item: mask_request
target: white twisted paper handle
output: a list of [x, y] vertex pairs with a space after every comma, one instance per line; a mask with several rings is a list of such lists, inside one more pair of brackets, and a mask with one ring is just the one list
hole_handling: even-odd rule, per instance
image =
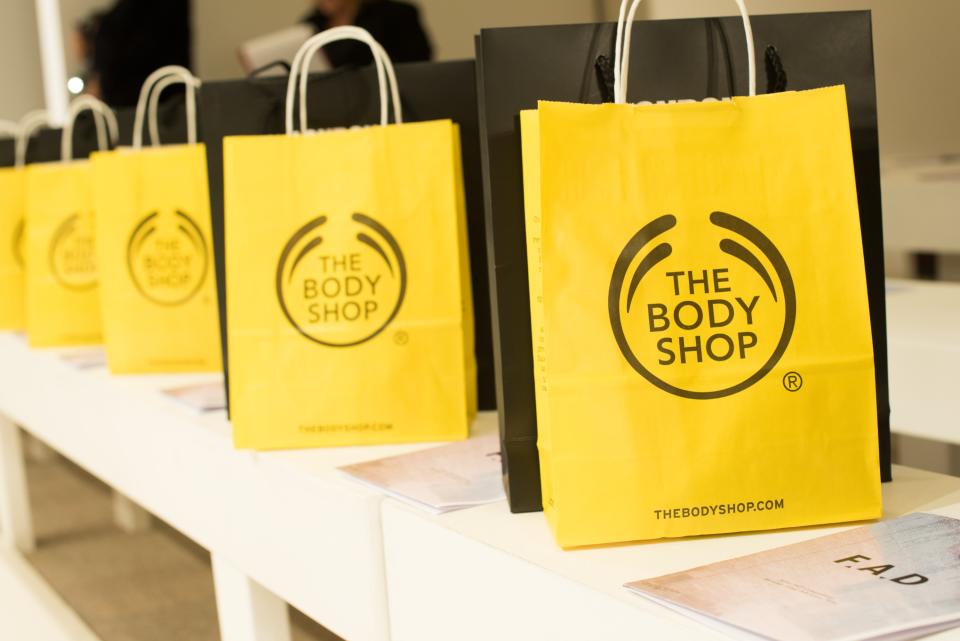
[[[619, 104], [626, 104], [632, 29], [630, 29], [642, 0], [622, 0], [619, 11], [614, 58], [614, 94], [615, 102]], [[745, 33], [748, 56], [749, 96], [756, 96], [756, 72], [755, 49], [750, 18], [744, 0], [734, 0], [738, 7], [743, 23]], [[630, 6], [627, 12], [628, 2]]]
[[378, 78], [381, 113], [380, 124], [386, 126], [389, 121], [388, 90], [393, 109], [395, 123], [402, 123], [402, 114], [398, 86], [392, 61], [381, 45], [363, 28], [352, 26], [342, 26], [326, 30], [310, 38], [300, 47], [293, 61], [287, 87], [285, 122], [287, 135], [294, 134], [294, 100], [297, 90], [297, 83], [299, 79], [299, 112], [300, 134], [307, 132], [307, 105], [306, 92], [310, 60], [325, 46], [333, 42], [344, 40], [356, 40], [368, 45], [372, 51]]
[[88, 110], [93, 112], [97, 135], [98, 149], [105, 151], [116, 145], [119, 135], [119, 129], [115, 113], [104, 103], [90, 95], [83, 95], [73, 100], [70, 105], [62, 133], [61, 144], [61, 158], [65, 163], [73, 159], [73, 132], [76, 119], [81, 112]]
[[160, 96], [165, 89], [174, 84], [184, 84], [186, 88], [186, 96], [187, 139], [189, 144], [197, 144], [197, 110], [196, 91], [202, 82], [183, 66], [169, 65], [156, 70], [145, 80], [140, 92], [136, 109], [132, 145], [134, 149], [141, 149], [143, 145], [143, 129], [145, 119], [149, 130], [151, 146], [160, 146], [160, 140], [157, 114]]

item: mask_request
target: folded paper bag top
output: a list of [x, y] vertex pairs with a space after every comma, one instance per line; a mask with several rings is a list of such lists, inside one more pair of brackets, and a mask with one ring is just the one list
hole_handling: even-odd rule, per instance
[[845, 94], [842, 87], [693, 104], [627, 105], [624, 75], [617, 77], [617, 105], [546, 103], [522, 115], [528, 245], [540, 454], [545, 512], [560, 546], [566, 547], [878, 518], [881, 507], [872, 344]]
[[[393, 67], [381, 46], [360, 28], [347, 27], [325, 31], [306, 43], [294, 63], [288, 87], [286, 135], [228, 137], [224, 141], [227, 312], [230, 361], [230, 403], [236, 446], [262, 449], [461, 439], [466, 436], [468, 420], [476, 412], [476, 375], [473, 348], [472, 308], [458, 131], [450, 121], [403, 124]], [[358, 39], [372, 48], [381, 91], [381, 125], [306, 134], [305, 66], [321, 45], [343, 38]], [[294, 135], [294, 106], [299, 106], [299, 135]], [[386, 125], [391, 106], [397, 124]], [[298, 79], [300, 100], [295, 101]]]

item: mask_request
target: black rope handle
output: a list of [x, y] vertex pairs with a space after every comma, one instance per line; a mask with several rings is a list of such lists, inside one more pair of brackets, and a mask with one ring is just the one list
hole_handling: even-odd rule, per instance
[[[788, 77], [778, 50], [774, 45], [768, 45], [765, 49], [764, 55], [767, 83], [766, 94], [783, 92], [787, 90], [788, 82]], [[613, 63], [611, 57], [604, 55], [599, 55], [595, 61], [594, 68], [603, 103], [614, 102], [614, 82]], [[733, 66], [729, 53], [725, 56], [727, 64], [727, 72], [732, 87]], [[722, 45], [726, 51], [725, 37]]]
[[266, 64], [251, 71], [248, 75], [249, 78], [254, 78], [276, 67], [284, 69], [288, 75], [291, 70], [290, 63], [284, 60], [276, 60]]
[[783, 92], [787, 90], [788, 79], [781, 57], [777, 48], [773, 45], [768, 45], [765, 50], [765, 63], [767, 82], [767, 88], [766, 93], [770, 94]]
[[597, 57], [594, 65], [598, 83], [601, 94], [601, 99], [603, 103], [609, 103], [614, 102], [614, 72], [612, 59], [604, 54]]

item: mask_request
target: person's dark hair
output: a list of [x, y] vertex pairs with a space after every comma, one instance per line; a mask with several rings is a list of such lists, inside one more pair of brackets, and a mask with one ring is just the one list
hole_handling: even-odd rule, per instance
[[191, 66], [190, 0], [119, 0], [110, 9], [104, 12], [100, 18], [94, 41], [92, 72], [99, 78], [101, 98], [113, 107], [131, 106], [135, 104], [142, 84], [148, 75], [158, 68], [167, 65]]
[[[354, 23], [368, 31], [384, 48], [394, 63], [426, 61], [432, 58], [432, 46], [422, 25], [418, 8], [410, 3], [393, 0], [361, 0]], [[350, 41], [334, 42], [323, 50], [334, 67], [369, 64], [373, 61], [369, 49], [361, 43]], [[329, 28], [329, 18], [319, 11], [314, 11], [304, 19], [319, 32]]]
[[100, 27], [103, 16], [103, 12], [98, 11], [91, 14], [85, 18], [77, 21], [76, 26], [76, 30], [81, 38], [91, 51]]

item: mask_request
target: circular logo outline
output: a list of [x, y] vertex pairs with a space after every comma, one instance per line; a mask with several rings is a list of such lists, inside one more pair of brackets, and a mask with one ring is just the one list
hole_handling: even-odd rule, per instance
[[210, 253], [206, 238], [199, 226], [187, 213], [178, 209], [173, 212], [184, 222], [191, 227], [186, 229], [181, 223], [178, 227], [187, 237], [202, 256], [203, 262], [200, 276], [191, 290], [185, 295], [174, 300], [162, 300], [149, 293], [139, 280], [134, 265], [135, 258], [134, 253], [139, 251], [148, 238], [156, 231], [155, 227], [151, 228], [147, 226], [159, 216], [159, 212], [155, 211], [149, 214], [137, 224], [130, 236], [127, 246], [126, 259], [128, 273], [134, 286], [141, 295], [152, 303], [167, 307], [176, 307], [187, 303], [197, 295], [206, 281], [210, 266]]
[[23, 269], [25, 266], [24, 249], [25, 233], [25, 218], [23, 217], [18, 219], [13, 231], [12, 242], [12, 255], [17, 266]]
[[[766, 257], [773, 267], [779, 279], [783, 293], [785, 312], [784, 326], [776, 348], [764, 364], [749, 377], [734, 385], [714, 391], [696, 391], [686, 390], [665, 381], [646, 368], [635, 355], [624, 334], [620, 309], [620, 299], [627, 273], [634, 259], [647, 244], [676, 226], [676, 216], [666, 214], [648, 223], [627, 242], [615, 264], [608, 294], [608, 309], [614, 337], [621, 352], [632, 368], [657, 388], [674, 395], [693, 400], [712, 400], [736, 394], [752, 386], [764, 378], [780, 360], [788, 347], [795, 328], [797, 303], [795, 285], [787, 263], [772, 241], [758, 229], [746, 221], [731, 214], [716, 211], [710, 214], [710, 221], [713, 225], [735, 233], [753, 243]], [[641, 260], [630, 282], [628, 293], [628, 303], [632, 298], [642, 278], [657, 264], [671, 255], [674, 250], [669, 243], [660, 243]], [[757, 271], [777, 300], [776, 292], [767, 270], [749, 250], [730, 238], [720, 241], [721, 251], [741, 260]]]
[[[295, 246], [306, 236], [326, 223], [329, 217], [321, 215], [302, 226], [292, 235], [282, 251], [278, 263], [275, 282], [277, 297], [283, 314], [294, 328], [302, 335], [313, 342], [328, 347], [341, 348], [352, 347], [368, 342], [380, 334], [391, 324], [398, 314], [405, 299], [407, 284], [407, 269], [405, 259], [399, 244], [395, 238], [382, 224], [370, 217], [359, 213], [355, 213], [350, 216], [352, 220], [377, 232], [385, 239], [397, 260], [400, 282], [399, 292], [395, 306], [387, 318], [375, 331], [364, 338], [346, 343], [335, 343], [319, 339], [311, 335], [298, 324], [287, 307], [283, 293], [283, 276], [287, 262]], [[298, 254], [290, 271], [292, 271], [307, 254], [321, 244], [323, 236], [311, 240]], [[377, 243], [363, 232], [356, 235], [357, 240], [369, 246], [389, 263], [386, 255]]]
[[48, 256], [49, 267], [51, 272], [58, 283], [65, 288], [72, 291], [83, 292], [91, 290], [97, 287], [98, 283], [98, 279], [95, 271], [92, 279], [89, 283], [77, 284], [68, 282], [59, 272], [56, 261], [56, 251], [61, 242], [74, 231], [75, 226], [80, 217], [80, 213], [74, 213], [66, 218], [56, 229], [49, 245]]

